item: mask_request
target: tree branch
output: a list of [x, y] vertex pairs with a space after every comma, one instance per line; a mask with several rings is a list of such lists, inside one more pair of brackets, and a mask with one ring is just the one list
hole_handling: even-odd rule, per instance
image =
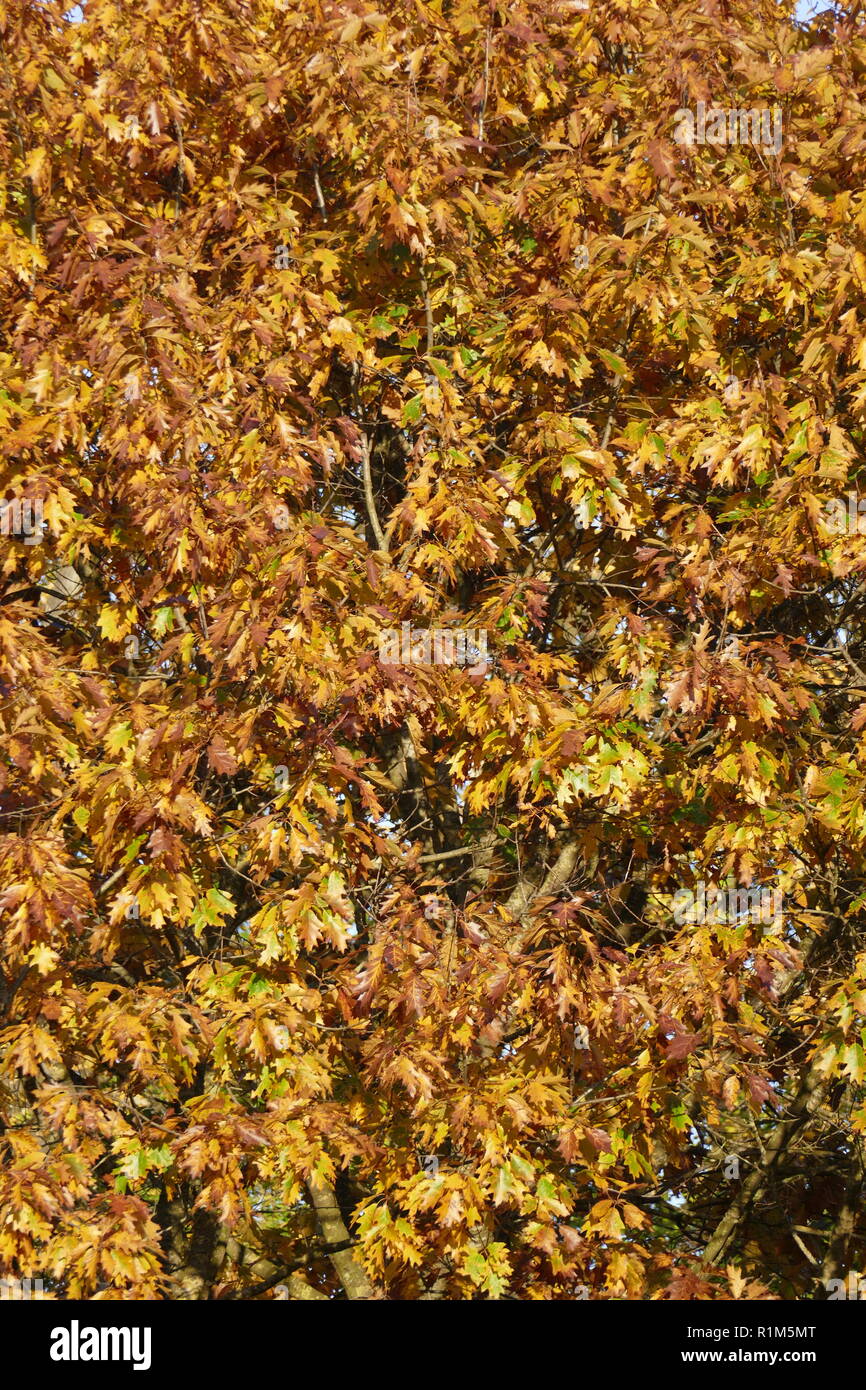
[[361, 449], [364, 492], [367, 514], [379, 550], [387, 555], [389, 551], [389, 546], [381, 527], [376, 508], [372, 482], [369, 441], [362, 432], [360, 445]]
[[330, 1258], [349, 1300], [373, 1300], [381, 1298], [381, 1294], [375, 1290], [362, 1267], [355, 1259], [351, 1249], [353, 1243], [342, 1218], [334, 1189], [318, 1179], [310, 1178], [306, 1184], [316, 1211], [324, 1240], [331, 1247]]
[[719, 1222], [704, 1251], [704, 1261], [709, 1264], [719, 1264], [729, 1251], [741, 1229], [746, 1223], [756, 1202], [760, 1197], [792, 1139], [803, 1128], [822, 1099], [827, 1083], [820, 1075], [816, 1057], [807, 1068], [788, 1116], [777, 1125], [766, 1146], [760, 1162], [744, 1181], [739, 1191]]

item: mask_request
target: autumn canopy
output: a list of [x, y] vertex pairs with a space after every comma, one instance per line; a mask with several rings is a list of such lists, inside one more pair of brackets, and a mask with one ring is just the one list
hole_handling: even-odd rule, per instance
[[0, 1183], [0, 1278], [42, 1277], [55, 1298], [489, 1300], [817, 1298], [864, 1263], [866, 951], [866, 514], [866, 196], [866, 26], [856, 3], [807, 24], [769, 0], [163, 0], [7, 1], [0, 19]]

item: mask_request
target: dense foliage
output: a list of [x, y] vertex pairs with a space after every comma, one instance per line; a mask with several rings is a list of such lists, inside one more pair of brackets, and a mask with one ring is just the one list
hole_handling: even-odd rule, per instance
[[[7, 0], [0, 23], [0, 407], [4, 533], [0, 540], [0, 1275], [44, 1277], [56, 1297], [226, 1297], [514, 1299], [816, 1297], [863, 1262], [866, 980], [864, 539], [858, 528], [866, 400], [866, 34], [858, 3], [802, 25], [774, 0], [414, 0], [86, 0], [83, 16], [52, 0]], [[699, 106], [778, 114], [784, 139], [708, 139], [684, 129]], [[762, 888], [779, 910], [740, 911]]]

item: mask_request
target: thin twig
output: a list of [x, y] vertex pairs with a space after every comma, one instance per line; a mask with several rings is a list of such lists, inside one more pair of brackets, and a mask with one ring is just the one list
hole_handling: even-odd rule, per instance
[[434, 331], [431, 302], [428, 282], [423, 264], [420, 271], [421, 284], [424, 296], [424, 304], [426, 320], [426, 355], [432, 355], [434, 342]]
[[[490, 45], [491, 31], [489, 27], [486, 32], [482, 99], [478, 122], [478, 137], [479, 145], [484, 140], [485, 118], [488, 96], [490, 59]], [[475, 180], [474, 195], [478, 195], [480, 180]]]
[[376, 508], [372, 483], [369, 442], [362, 432], [361, 439], [362, 463], [364, 491], [367, 513], [377, 544], [377, 548], [384, 553], [388, 553], [389, 547], [381, 527]]
[[313, 179], [317, 202], [322, 218], [323, 222], [327, 223], [327, 212], [320, 180], [318, 166], [313, 166]]

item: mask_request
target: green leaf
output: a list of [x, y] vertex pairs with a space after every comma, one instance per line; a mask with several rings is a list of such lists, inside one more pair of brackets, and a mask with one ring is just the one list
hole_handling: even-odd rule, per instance
[[172, 606], [163, 606], [158, 609], [155, 615], [153, 626], [153, 632], [156, 637], [161, 637], [168, 631], [172, 631], [174, 626], [174, 611]]
[[613, 353], [603, 349], [597, 349], [598, 354], [609, 369], [619, 376], [624, 376], [628, 374], [628, 366], [622, 358]]
[[106, 735], [106, 745], [110, 753], [118, 753], [132, 741], [134, 737], [133, 731], [129, 721], [122, 724], [116, 725]]

